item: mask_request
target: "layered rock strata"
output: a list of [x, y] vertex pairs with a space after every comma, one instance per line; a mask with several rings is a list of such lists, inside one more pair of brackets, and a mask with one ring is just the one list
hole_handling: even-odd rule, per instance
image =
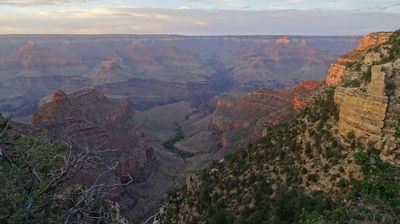
[[379, 32], [375, 33], [372, 33], [365, 36], [362, 39], [354, 50], [343, 56], [338, 58], [330, 67], [326, 80], [326, 84], [329, 86], [337, 86], [342, 83], [342, 79], [349, 64], [353, 63], [357, 60], [361, 58], [372, 48], [380, 44], [386, 43], [390, 39], [393, 34], [392, 32]]

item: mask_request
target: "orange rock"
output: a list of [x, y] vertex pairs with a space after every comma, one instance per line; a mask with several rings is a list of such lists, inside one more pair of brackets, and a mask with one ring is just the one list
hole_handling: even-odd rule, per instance
[[292, 105], [295, 110], [298, 111], [302, 110], [303, 109], [307, 106], [307, 104], [297, 96], [295, 96], [292, 101]]
[[342, 78], [345, 72], [346, 68], [346, 66], [339, 63], [335, 63], [333, 64], [332, 64], [328, 71], [328, 74], [326, 80], [326, 84], [329, 86], [336, 86], [340, 84], [342, 80]]
[[276, 43], [281, 44], [289, 44], [290, 42], [289, 38], [287, 37], [282, 37], [278, 39], [277, 39]]
[[377, 45], [387, 42], [393, 34], [393, 32], [377, 32], [375, 33], [371, 33], [363, 37], [361, 41], [359, 43], [356, 48], [356, 50], [361, 51], [365, 51]]
[[306, 80], [308, 81], [304, 81], [298, 84], [298, 86], [300, 89], [308, 91], [316, 89], [319, 86], [320, 82], [315, 80]]
[[343, 57], [339, 57], [336, 61], [336, 62], [341, 63], [354, 62], [354, 60], [349, 58]]
[[346, 68], [345, 63], [350, 62], [354, 62], [360, 58], [370, 49], [380, 44], [387, 42], [393, 34], [392, 32], [379, 32], [377, 33], [371, 33], [363, 37], [354, 50], [350, 52], [346, 55], [337, 59], [335, 63], [332, 64], [328, 72], [326, 80], [326, 84], [329, 86], [337, 86], [342, 82], [342, 78], [345, 72]]

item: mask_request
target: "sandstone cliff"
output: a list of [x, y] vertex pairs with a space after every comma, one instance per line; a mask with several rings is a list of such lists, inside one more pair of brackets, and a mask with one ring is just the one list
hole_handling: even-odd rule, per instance
[[348, 137], [352, 135], [362, 140], [366, 144], [374, 143], [377, 148], [381, 150], [381, 157], [386, 160], [393, 162], [399, 162], [399, 141], [395, 134], [398, 129], [400, 108], [399, 103], [400, 65], [399, 53], [400, 39], [398, 34], [388, 33], [375, 33], [365, 36], [357, 47], [355, 51], [362, 52], [363, 56], [354, 61], [352, 66], [346, 67], [342, 77], [340, 77], [340, 82], [344, 82], [336, 89], [334, 98], [340, 110], [338, 125], [338, 130], [340, 135]]
[[326, 84], [329, 86], [335, 86], [339, 85], [342, 81], [342, 77], [343, 77], [346, 71], [347, 67], [359, 59], [360, 59], [372, 48], [376, 46], [384, 43], [388, 41], [393, 34], [392, 32], [379, 32], [373, 33], [364, 36], [355, 49], [347, 54], [337, 59], [336, 62], [331, 65], [326, 79]]

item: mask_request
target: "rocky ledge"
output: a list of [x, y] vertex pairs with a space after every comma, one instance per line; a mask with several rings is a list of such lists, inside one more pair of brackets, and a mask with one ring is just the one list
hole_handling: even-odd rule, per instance
[[378, 45], [385, 43], [390, 39], [394, 32], [375, 32], [377, 33], [372, 33], [365, 36], [362, 39], [354, 50], [343, 56], [338, 58], [330, 67], [326, 80], [326, 84], [329, 86], [337, 86], [342, 83], [342, 79], [348, 67], [353, 63], [364, 56], [369, 50]]

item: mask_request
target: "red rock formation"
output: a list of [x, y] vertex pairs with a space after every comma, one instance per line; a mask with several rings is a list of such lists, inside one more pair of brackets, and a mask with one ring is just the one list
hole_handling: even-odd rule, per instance
[[305, 102], [302, 100], [297, 96], [295, 96], [292, 101], [293, 108], [297, 111], [301, 111], [302, 110], [307, 106], [306, 102]]
[[288, 37], [282, 37], [278, 39], [277, 38], [276, 43], [281, 44], [289, 44], [290, 42], [290, 41]]
[[[114, 176], [110, 175], [104, 178], [103, 182], [107, 183], [117, 179], [124, 183], [128, 182], [131, 176], [136, 183], [146, 180], [157, 164], [153, 149], [149, 145], [144, 135], [137, 126], [135, 119], [135, 112], [129, 106], [127, 100], [115, 99], [109, 99], [95, 89], [88, 89], [79, 91], [69, 95], [59, 90], [55, 91], [52, 101], [41, 106], [31, 119], [36, 128], [47, 129], [50, 138], [58, 139], [69, 142], [78, 147], [88, 148], [93, 150], [108, 151], [99, 154], [103, 163], [115, 164], [118, 161], [118, 165], [114, 171]], [[84, 175], [79, 175], [72, 181], [78, 183], [91, 184], [100, 172], [106, 168], [100, 165], [87, 167]], [[122, 193], [123, 189], [113, 189], [113, 193]], [[114, 195], [111, 199], [117, 199], [119, 195]]]
[[56, 90], [53, 95], [52, 99], [53, 100], [51, 101], [57, 105], [59, 104], [61, 100], [67, 97], [67, 95], [61, 90]]
[[316, 89], [321, 83], [319, 81], [313, 80], [306, 80], [308, 81], [304, 81], [298, 84], [297, 87], [303, 90], [310, 91]]
[[[250, 136], [246, 138], [261, 137], [267, 133], [267, 129], [272, 126], [290, 119], [313, 102], [319, 94], [320, 89], [324, 88], [321, 81], [315, 81], [309, 80], [301, 83], [291, 88], [276, 90], [259, 90], [250, 92], [244, 97], [239, 98], [223, 96], [221, 98], [221, 103], [214, 108], [218, 112], [212, 121], [211, 126], [211, 130], [225, 138], [227, 142], [237, 141], [244, 136]], [[244, 130], [239, 133], [238, 130]], [[240, 134], [240, 137], [234, 137]]]
[[[342, 81], [342, 78], [345, 72], [346, 68], [346, 66], [342, 63], [340, 62], [336, 62], [330, 66], [326, 80], [326, 84], [329, 86], [335, 86], [339, 85]], [[342, 59], [341, 61], [343, 61]]]
[[375, 33], [371, 33], [363, 37], [361, 41], [359, 43], [356, 48], [357, 51], [365, 51], [377, 45], [382, 44], [388, 41], [393, 34], [393, 32], [377, 32]]
[[295, 93], [292, 99], [292, 106], [295, 111], [298, 112], [302, 110], [312, 103], [312, 99], [306, 94], [315, 90], [321, 86], [321, 81], [310, 80], [299, 83], [295, 88]]

